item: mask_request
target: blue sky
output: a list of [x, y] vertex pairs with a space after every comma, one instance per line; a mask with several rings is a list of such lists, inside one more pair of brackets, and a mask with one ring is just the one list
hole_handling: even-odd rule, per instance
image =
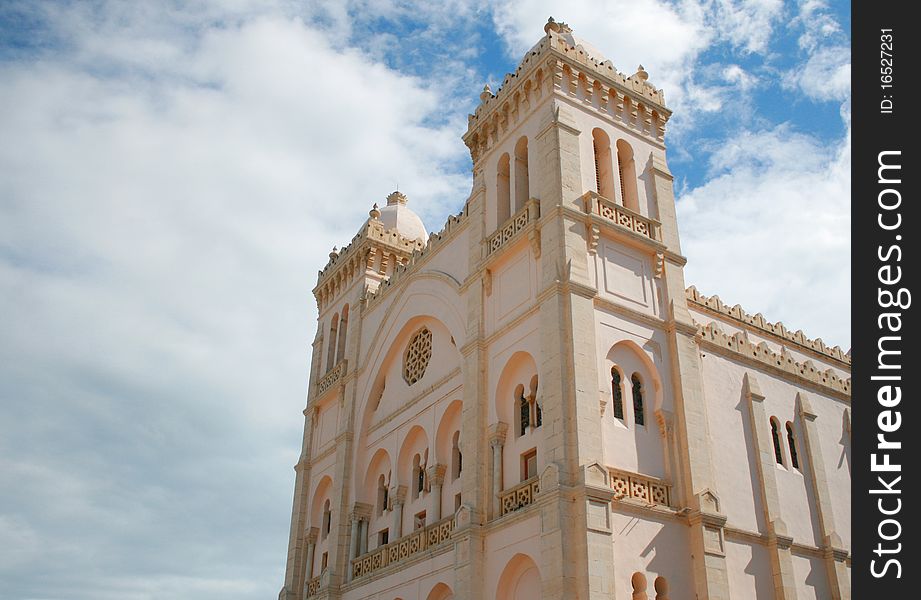
[[847, 3], [707, 0], [604, 2], [361, 1], [17, 2], [0, 3], [0, 411], [0, 599], [274, 598], [282, 582], [293, 481], [316, 312], [310, 291], [331, 247], [349, 241], [371, 208], [398, 185], [432, 231], [460, 209], [470, 190], [469, 157], [460, 137], [485, 81], [497, 85], [541, 34], [548, 15], [566, 22], [628, 74], [642, 62], [674, 111], [666, 141], [676, 187], [687, 280], [698, 288], [830, 343], [849, 348], [850, 140], [850, 23]]

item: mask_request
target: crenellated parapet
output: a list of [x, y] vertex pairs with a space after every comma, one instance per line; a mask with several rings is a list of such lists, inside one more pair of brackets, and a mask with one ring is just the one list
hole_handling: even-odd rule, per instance
[[468, 215], [466, 203], [464, 209], [456, 215], [450, 215], [441, 230], [430, 235], [426, 243], [415, 249], [406, 260], [397, 265], [389, 277], [381, 281], [376, 289], [368, 291], [365, 296], [365, 306], [370, 307], [378, 303], [388, 290], [394, 287], [405, 278], [416, 272], [426, 263], [428, 258], [449, 241], [465, 223]]
[[318, 274], [318, 281], [313, 291], [320, 311], [334, 301], [359, 278], [371, 274], [380, 278], [391, 276], [394, 270], [407, 263], [414, 252], [425, 248], [425, 242], [404, 237], [395, 228], [387, 229], [375, 214], [379, 214], [375, 205], [370, 217], [346, 247], [339, 251], [334, 249], [327, 264]]
[[738, 323], [742, 326], [752, 329], [756, 333], [768, 335], [786, 344], [793, 344], [801, 349], [838, 362], [845, 368], [849, 368], [851, 363], [851, 357], [849, 353], [845, 353], [839, 346], [829, 347], [820, 338], [810, 339], [800, 330], [790, 331], [780, 322], [772, 323], [766, 320], [760, 312], [754, 315], [749, 314], [739, 305], [730, 306], [722, 302], [719, 297], [715, 295], [708, 297], [700, 293], [694, 285], [686, 289], [687, 301], [694, 307], [727, 318]]
[[618, 71], [610, 61], [594, 52], [588, 51], [565, 23], [557, 23], [551, 18], [545, 27], [546, 36], [526, 53], [515, 72], [506, 75], [500, 88], [494, 94], [487, 84], [480, 96], [481, 103], [468, 118], [468, 129], [463, 137], [475, 164], [491, 148], [538, 102], [548, 94], [554, 93], [569, 97], [648, 138], [661, 143], [664, 139], [665, 125], [672, 113], [665, 105], [664, 92], [648, 82], [648, 74], [641, 65], [634, 74], [628, 76]]
[[705, 326], [698, 324], [698, 338], [701, 345], [727, 354], [731, 357], [772, 369], [777, 369], [803, 382], [814, 386], [848, 401], [851, 394], [851, 379], [841, 377], [832, 369], [819, 370], [811, 360], [797, 361], [785, 347], [779, 353], [775, 352], [763, 341], [757, 344], [752, 343], [744, 330], [731, 335], [725, 333], [717, 322], [712, 322]]

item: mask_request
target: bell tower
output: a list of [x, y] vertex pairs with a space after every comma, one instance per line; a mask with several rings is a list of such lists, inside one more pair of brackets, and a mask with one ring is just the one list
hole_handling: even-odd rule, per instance
[[[537, 339], [541, 390], [536, 395], [542, 421], [537, 451], [542, 517], [540, 568], [543, 598], [614, 598], [616, 565], [612, 542], [612, 466], [632, 474], [624, 481], [645, 481], [648, 488], [666, 490], [660, 501], [687, 518], [692, 558], [690, 568], [697, 598], [729, 597], [723, 545], [724, 516], [720, 510], [709, 447], [695, 326], [688, 310], [671, 175], [666, 162], [665, 129], [671, 112], [642, 65], [631, 75], [622, 74], [600, 52], [552, 17], [545, 26], [545, 36], [526, 53], [515, 72], [506, 75], [498, 91], [485, 87], [463, 138], [473, 159], [474, 187], [467, 207], [479, 235], [471, 235], [470, 272], [481, 272], [483, 294], [468, 298], [468, 315], [480, 315], [481, 321], [467, 324], [470, 336], [494, 340], [510, 327], [514, 316], [532, 309], [539, 319]], [[611, 373], [599, 372], [611, 340], [641, 348], [656, 359], [658, 378], [647, 383], [624, 377], [624, 394], [646, 394], [647, 401], [626, 410], [635, 425], [642, 418], [642, 431], [629, 460], [617, 452], [617, 432], [604, 423], [619, 408], [611, 405]], [[476, 494], [482, 521], [494, 518], [505, 510], [500, 490], [516, 463], [506, 455], [526, 449], [501, 427], [490, 433], [490, 447], [469, 448], [487, 454], [499, 444], [499, 458], [484, 466], [479, 481], [501, 482]], [[599, 323], [608, 317], [622, 323], [623, 334], [609, 335]], [[465, 401], [470, 426], [485, 426], [487, 420]], [[490, 360], [471, 350], [468, 371]], [[494, 393], [487, 387], [470, 398]]]

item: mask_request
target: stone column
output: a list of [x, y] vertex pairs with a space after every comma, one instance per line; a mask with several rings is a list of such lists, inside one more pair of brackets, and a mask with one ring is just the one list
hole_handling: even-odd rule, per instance
[[508, 425], [502, 422], [499, 422], [489, 427], [489, 441], [492, 452], [492, 507], [491, 514], [493, 518], [497, 517], [501, 513], [500, 496], [503, 488], [502, 465], [502, 453], [507, 433]]
[[315, 558], [315, 550], [319, 529], [315, 527], [309, 529], [307, 536], [307, 553], [304, 572], [304, 596], [306, 596], [306, 585], [313, 576], [313, 566]]
[[391, 488], [390, 495], [391, 500], [393, 521], [389, 540], [394, 541], [402, 537], [402, 524], [403, 508], [407, 491], [407, 487], [403, 485]]
[[351, 533], [348, 556], [349, 560], [357, 557], [359, 552], [360, 519], [358, 515], [353, 512], [350, 516]]
[[443, 464], [437, 464], [428, 468], [427, 474], [430, 485], [430, 499], [431, 505], [429, 511], [429, 516], [427, 520], [430, 524], [439, 521], [442, 515], [442, 489], [447, 466]]
[[819, 443], [820, 438], [815, 421], [817, 417], [805, 393], [799, 392], [796, 399], [805, 443], [805, 452], [809, 467], [809, 478], [813, 488], [816, 500], [817, 518], [822, 539], [822, 548], [832, 600], [850, 600], [851, 596], [850, 581], [846, 564], [848, 553], [835, 530], [831, 494], [826, 477], [826, 473]]
[[365, 516], [362, 516], [359, 523], [359, 557], [367, 552], [369, 528], [369, 517]]
[[743, 381], [743, 392], [748, 404], [752, 437], [755, 451], [765, 521], [767, 529], [775, 596], [776, 600], [788, 600], [796, 598], [796, 588], [790, 549], [792, 544], [793, 538], [787, 534], [786, 525], [780, 517], [779, 493], [776, 480], [775, 461], [768, 417], [763, 406], [764, 396], [754, 375], [746, 372]]

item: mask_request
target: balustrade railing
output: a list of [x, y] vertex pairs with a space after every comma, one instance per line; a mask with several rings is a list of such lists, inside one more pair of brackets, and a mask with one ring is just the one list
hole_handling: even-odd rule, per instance
[[631, 498], [651, 504], [666, 506], [671, 506], [671, 497], [670, 486], [661, 480], [652, 477], [615, 469], [609, 469], [611, 485], [615, 493], [615, 499]]
[[538, 477], [533, 477], [507, 490], [502, 491], [499, 496], [500, 504], [500, 516], [507, 514], [534, 503], [537, 495], [540, 491], [540, 483]]
[[377, 548], [351, 561], [351, 571], [353, 580], [366, 576], [389, 565], [402, 561], [433, 547], [438, 546], [449, 540], [453, 531], [455, 523], [453, 515], [433, 524], [417, 530], [395, 541]]
[[338, 362], [333, 368], [319, 379], [317, 383], [317, 393], [318, 395], [322, 394], [332, 387], [342, 376], [346, 369], [346, 360], [344, 359]]
[[590, 190], [582, 196], [584, 212], [597, 215], [627, 229], [656, 241], [661, 241], [660, 223], [656, 220], [645, 217], [640, 214], [594, 192]]
[[320, 576], [310, 579], [307, 583], [306, 588], [305, 597], [310, 597], [315, 595], [319, 593], [320, 585]]
[[496, 232], [491, 235], [487, 240], [487, 253], [491, 254], [503, 247], [506, 243], [527, 226], [530, 222], [535, 221], [539, 218], [539, 202], [535, 199], [529, 199], [522, 208], [504, 223], [500, 225]]

